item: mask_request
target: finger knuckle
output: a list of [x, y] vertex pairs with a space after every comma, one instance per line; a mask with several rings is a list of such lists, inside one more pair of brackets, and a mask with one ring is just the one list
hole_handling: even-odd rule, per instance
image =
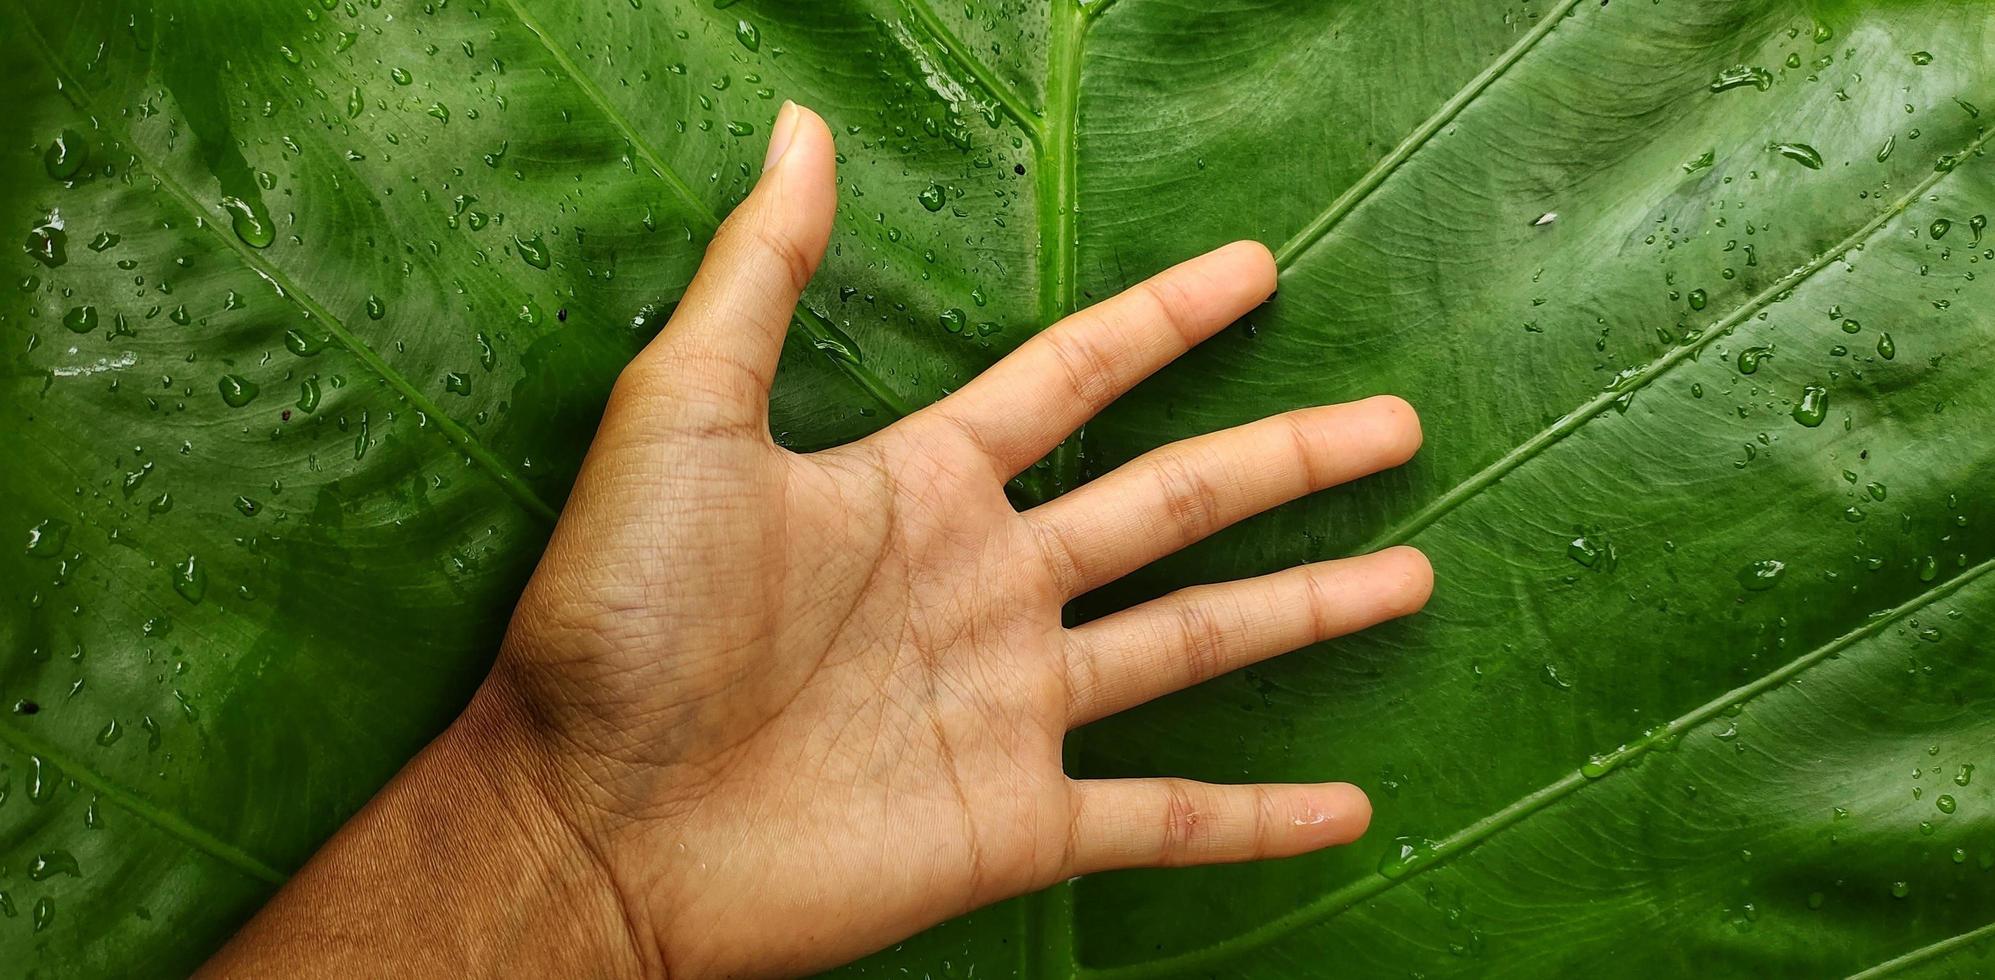
[[796, 240], [782, 229], [774, 226], [769, 221], [759, 221], [755, 224], [753, 233], [755, 242], [778, 261], [787, 273], [793, 290], [799, 293], [807, 286], [814, 275], [816, 262]]
[[1165, 515], [1172, 525], [1180, 529], [1187, 540], [1201, 538], [1216, 530], [1223, 519], [1224, 510], [1219, 490], [1187, 453], [1165, 453], [1154, 461], [1153, 472]]
[[1071, 594], [1079, 590], [1089, 580], [1089, 567], [1069, 539], [1067, 531], [1057, 524], [1029, 522], [1028, 526], [1033, 529], [1032, 539], [1052, 579], [1063, 593]]
[[1078, 338], [1071, 331], [1057, 331], [1046, 335], [1050, 352], [1069, 389], [1090, 413], [1098, 412], [1111, 404], [1119, 393], [1112, 365], [1099, 345]]
[[1315, 642], [1331, 638], [1339, 632], [1335, 613], [1340, 599], [1333, 593], [1329, 576], [1319, 571], [1312, 571], [1304, 575], [1305, 607], [1308, 618], [1310, 642]]
[[1190, 683], [1199, 683], [1219, 676], [1226, 669], [1226, 631], [1209, 598], [1193, 597], [1177, 605], [1174, 619], [1177, 641]]
[[1179, 782], [1165, 783], [1160, 830], [1160, 856], [1167, 862], [1179, 862], [1187, 859], [1197, 851], [1208, 833], [1207, 820], [1208, 816], [1197, 797], [1186, 783]]
[[1304, 478], [1306, 491], [1313, 492], [1326, 488], [1335, 482], [1335, 473], [1326, 465], [1328, 457], [1319, 429], [1312, 425], [1309, 416], [1298, 412], [1281, 416], [1281, 423], [1290, 440], [1296, 463]]
[[1174, 279], [1165, 277], [1146, 280], [1140, 288], [1156, 309], [1157, 318], [1172, 330], [1185, 346], [1190, 347], [1198, 341], [1198, 322], [1190, 296], [1184, 286]]

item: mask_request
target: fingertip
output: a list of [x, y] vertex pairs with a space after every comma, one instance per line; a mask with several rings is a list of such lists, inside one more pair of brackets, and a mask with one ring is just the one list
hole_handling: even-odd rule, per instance
[[1391, 574], [1396, 586], [1393, 616], [1406, 616], [1423, 608], [1431, 597], [1434, 585], [1434, 572], [1430, 561], [1422, 551], [1412, 546], [1400, 545], [1379, 552], [1378, 557], [1390, 563]]
[[1350, 783], [1336, 782], [1313, 787], [1300, 812], [1292, 821], [1293, 825], [1304, 831], [1311, 848], [1342, 845], [1356, 841], [1368, 830], [1373, 811], [1368, 797], [1362, 789]]
[[1411, 459], [1424, 444], [1424, 432], [1417, 410], [1405, 399], [1395, 394], [1381, 394], [1365, 399], [1362, 403], [1367, 410], [1378, 415], [1387, 431], [1387, 447], [1391, 461], [1388, 465], [1398, 466]]
[[1261, 295], [1268, 296], [1275, 291], [1278, 273], [1276, 261], [1272, 252], [1265, 244], [1254, 240], [1239, 240], [1222, 247], [1215, 253], [1226, 255], [1230, 262], [1236, 263], [1243, 281], [1253, 284]]

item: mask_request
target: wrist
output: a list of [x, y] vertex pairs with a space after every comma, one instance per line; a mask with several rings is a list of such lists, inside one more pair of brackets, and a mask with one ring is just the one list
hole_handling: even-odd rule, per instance
[[636, 942], [618, 887], [586, 834], [563, 808], [553, 763], [508, 684], [496, 673], [458, 719], [416, 757], [322, 848], [206, 968], [206, 975], [268, 976], [272, 971], [303, 977], [373, 975], [386, 968], [399, 975], [532, 975], [660, 976], [655, 948]]
[[453, 826], [428, 832], [456, 832], [456, 859], [476, 870], [470, 881], [481, 914], [457, 918], [449, 907], [437, 911], [456, 930], [458, 944], [469, 953], [484, 948], [494, 973], [531, 975], [548, 970], [603, 976], [660, 976], [654, 945], [639, 942], [623, 895], [590, 827], [577, 817], [573, 793], [518, 690], [507, 680], [502, 662], [457, 720], [413, 764], [408, 799], [422, 818]]

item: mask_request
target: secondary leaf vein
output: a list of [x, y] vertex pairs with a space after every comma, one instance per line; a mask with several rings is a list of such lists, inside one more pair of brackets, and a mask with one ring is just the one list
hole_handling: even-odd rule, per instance
[[0, 741], [29, 756], [38, 757], [125, 811], [194, 849], [205, 853], [249, 876], [273, 884], [282, 884], [288, 876], [263, 861], [185, 819], [125, 789], [76, 760], [49, 749], [11, 723], [0, 723]]
[[1648, 385], [1793, 290], [1850, 252], [1858, 248], [1995, 138], [1995, 128], [1972, 140], [1954, 159], [1961, 161], [1952, 168], [1936, 169], [1900, 198], [1871, 217], [1866, 223], [1805, 264], [1784, 275], [1698, 335], [1660, 355], [1620, 383], [1610, 386], [1542, 431], [1535, 434], [1358, 549], [1367, 552], [1402, 543], [1599, 416], [1619, 400]]
[[903, 0], [903, 7], [948, 55], [968, 72], [977, 85], [993, 98], [1004, 112], [1026, 132], [1036, 145], [1044, 139], [1043, 121], [1039, 113], [1033, 112], [1016, 90], [970, 52], [966, 44], [941, 20], [927, 0]]
[[1379, 874], [1354, 881], [1278, 918], [1216, 944], [1173, 957], [1083, 973], [1094, 980], [1119, 980], [1181, 973], [1215, 965], [1261, 947], [1301, 929], [1321, 923], [1386, 892], [1468, 850], [1590, 784], [1600, 783], [1626, 767], [1626, 762], [1664, 742], [1671, 741], [1737, 705], [1743, 705], [1856, 644], [1878, 635], [1895, 623], [1955, 593], [1995, 569], [1995, 558], [1982, 562], [1892, 608], [1874, 614], [1866, 623], [1801, 655], [1761, 677], [1727, 691], [1667, 723], [1648, 737], [1595, 758], [1609, 762], [1604, 774], [1590, 777], [1577, 769], [1433, 844], [1430, 855], [1392, 879]]
[[[345, 326], [344, 322], [296, 285], [281, 269], [265, 260], [214, 220], [191, 192], [177, 183], [165, 169], [146, 165], [137, 138], [127, 127], [128, 149], [160, 189], [238, 257], [249, 268], [277, 289], [279, 295], [323, 322], [330, 333], [365, 366], [422, 413], [454, 445], [487, 473], [525, 509], [551, 522], [558, 513], [502, 461]], [[95, 97], [68, 72], [33, 22], [26, 22], [27, 32], [60, 80], [63, 93], [86, 111], [108, 119], [117, 115], [94, 109]]]
[[1453, 96], [1306, 226], [1274, 251], [1278, 268], [1286, 269], [1300, 256], [1329, 233], [1438, 133], [1536, 46], [1578, 5], [1579, 0], [1562, 0], [1527, 33]]

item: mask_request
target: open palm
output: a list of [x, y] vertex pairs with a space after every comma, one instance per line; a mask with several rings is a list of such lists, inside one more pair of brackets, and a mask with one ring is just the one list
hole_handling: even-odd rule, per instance
[[961, 391], [861, 442], [804, 456], [777, 447], [768, 436], [767, 395], [785, 328], [829, 236], [835, 200], [831, 135], [812, 113], [786, 108], [762, 184], [728, 221], [667, 330], [623, 375], [567, 511], [513, 623], [500, 678], [517, 686], [559, 743], [561, 769], [576, 781], [580, 822], [599, 839], [629, 913], [670, 973], [787, 972], [831, 965], [968, 909], [1088, 871], [1127, 866], [1240, 860], [1296, 853], [1356, 838], [1370, 818], [1364, 795], [1348, 785], [1222, 787], [1167, 779], [1072, 781], [1061, 770], [1062, 737], [1072, 727], [1246, 663], [1419, 608], [1431, 583], [1425, 560], [1409, 548], [1181, 593], [1072, 629], [1060, 610], [1072, 598], [1268, 506], [1404, 461], [1420, 441], [1412, 410], [1391, 397], [1298, 412], [1164, 448], [1054, 502], [1017, 512], [1002, 487], [1122, 391], [1267, 298], [1276, 270], [1265, 248], [1243, 242], [1193, 260], [1047, 330]]

